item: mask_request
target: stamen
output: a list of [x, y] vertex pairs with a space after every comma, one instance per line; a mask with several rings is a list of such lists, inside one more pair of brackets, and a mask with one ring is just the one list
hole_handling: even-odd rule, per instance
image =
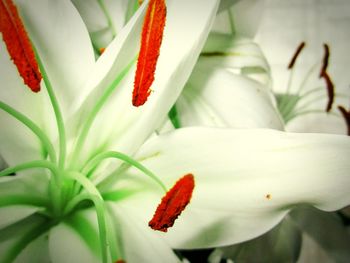
[[121, 259], [118, 260], [114, 263], [125, 263], [127, 262]]
[[323, 44], [324, 48], [324, 55], [323, 62], [319, 77], [322, 78], [323, 73], [326, 72], [328, 65], [329, 58], [330, 52], [328, 44], [325, 43]]
[[173, 226], [174, 222], [186, 207], [190, 201], [194, 187], [194, 178], [192, 174], [187, 174], [177, 181], [175, 185], [170, 189], [162, 199], [160, 204], [158, 206], [153, 217], [149, 223], [149, 225], [152, 229], [157, 230], [164, 232], [167, 232], [168, 228]]
[[141, 6], [143, 2], [143, 0], [138, 0], [138, 4]]
[[350, 137], [350, 110], [348, 111], [342, 106], [338, 106], [338, 108], [342, 115], [346, 123], [347, 127], [347, 133]]
[[334, 85], [330, 77], [327, 72], [328, 71], [323, 71], [321, 77], [325, 79], [328, 97], [328, 102], [326, 108], [326, 112], [330, 112], [332, 108], [333, 102], [334, 102], [335, 90]]
[[40, 92], [40, 84], [42, 77], [40, 72], [38, 66], [33, 49], [22, 22], [19, 16], [17, 9], [12, 0], [0, 0], [0, 32], [2, 32], [3, 38], [10, 56], [17, 68], [19, 73], [23, 79], [25, 84], [34, 92]]
[[295, 52], [288, 66], [288, 69], [292, 69], [298, 57], [305, 46], [305, 42], [301, 42]]
[[166, 6], [164, 0], [151, 0], [149, 3], [142, 30], [141, 45], [138, 59], [136, 72], [134, 82], [134, 86], [132, 104], [137, 107], [142, 105], [146, 102], [148, 97], [150, 94], [150, 88], [154, 80], [154, 75], [157, 63], [165, 25], [166, 15]]

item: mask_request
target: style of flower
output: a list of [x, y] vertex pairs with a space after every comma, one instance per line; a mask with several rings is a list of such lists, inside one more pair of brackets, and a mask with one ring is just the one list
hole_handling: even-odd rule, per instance
[[[40, 84], [40, 92], [35, 93], [22, 82], [27, 76], [18, 72], [3, 43], [0, 54], [1, 64], [0, 72], [3, 92], [0, 93], [1, 155], [9, 167], [1, 171], [0, 192], [0, 257], [2, 262], [133, 262], [179, 262], [173, 248], [201, 248], [226, 245], [244, 241], [264, 233], [278, 223], [294, 205], [307, 203], [325, 210], [336, 210], [350, 203], [348, 184], [350, 142], [346, 136], [293, 134], [261, 129], [244, 130], [211, 128], [183, 128], [163, 135], [150, 137], [153, 131], [163, 122], [186, 82], [203, 46], [220, 1], [153, 0], [144, 2], [96, 62], [86, 27], [69, 0], [18, 1], [19, 16], [11, 0], [1, 0], [1, 13], [0, 22], [3, 41], [10, 32], [5, 26], [9, 23], [15, 28], [19, 41], [19, 49], [30, 46], [36, 58], [38, 69], [28, 60], [31, 69], [43, 78]], [[167, 10], [163, 37], [160, 44], [154, 45], [151, 35], [154, 24], [143, 21], [155, 19], [157, 12], [163, 12]], [[139, 89], [134, 81], [145, 65], [151, 62], [147, 74], [154, 74], [154, 82]], [[32, 45], [18, 32], [22, 31], [21, 18]], [[140, 45], [152, 48], [139, 56]], [[157, 208], [165, 189], [169, 190]], [[139, 94], [141, 104], [134, 97]]]

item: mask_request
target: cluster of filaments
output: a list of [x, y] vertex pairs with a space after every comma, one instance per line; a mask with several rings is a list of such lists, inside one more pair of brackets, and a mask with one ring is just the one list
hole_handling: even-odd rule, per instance
[[[302, 42], [297, 48], [288, 66], [288, 70], [290, 70], [290, 74], [287, 87], [285, 93], [276, 93], [278, 108], [286, 124], [297, 117], [309, 114], [325, 113], [339, 116], [339, 113], [335, 112], [333, 108], [336, 97], [347, 97], [343, 94], [336, 93], [334, 84], [328, 71], [328, 67], [330, 54], [330, 49], [328, 44], [324, 43], [324, 56], [321, 64], [321, 68], [319, 69], [319, 62], [317, 62], [312, 66], [309, 69], [303, 78], [299, 87], [296, 91], [292, 91], [292, 85], [295, 69], [296, 62], [305, 46], [305, 42]], [[323, 80], [324, 85], [312, 88], [308, 84], [317, 71], [319, 70], [318, 78]], [[350, 126], [350, 113], [344, 107], [339, 105], [338, 110], [344, 118], [348, 127], [348, 133], [350, 134], [349, 124]], [[324, 109], [322, 109], [318, 106], [319, 102], [326, 100]]]

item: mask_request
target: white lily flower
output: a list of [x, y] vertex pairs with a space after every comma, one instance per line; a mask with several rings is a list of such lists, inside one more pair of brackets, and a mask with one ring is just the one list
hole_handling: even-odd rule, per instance
[[[123, 262], [180, 262], [172, 249], [213, 247], [240, 242], [262, 234], [279, 222], [292, 206], [307, 203], [325, 210], [336, 210], [350, 203], [348, 184], [350, 142], [347, 137], [339, 136], [292, 134], [261, 129], [247, 130], [196, 128], [179, 129], [171, 133], [147, 140], [149, 136], [163, 120], [180, 93], [189, 76], [203, 45], [218, 7], [218, 1], [167, 1], [166, 24], [151, 93], [136, 91], [133, 87], [138, 52], [143, 18], [163, 4], [162, 0], [145, 2], [109, 46], [96, 63], [85, 26], [70, 1], [39, 0], [34, 2], [22, 1], [16, 2], [31, 40], [36, 49], [39, 66], [44, 82], [37, 86], [38, 75], [33, 79], [32, 90], [43, 89], [35, 95], [24, 85], [3, 44], [0, 52], [2, 85], [5, 92], [1, 92], [1, 154], [9, 167], [0, 172], [1, 177], [15, 172], [17, 176], [0, 178], [0, 257], [2, 262]], [[4, 10], [10, 9], [10, 20], [18, 22], [8, 0], [1, 0], [1, 31], [4, 37], [8, 32]], [[174, 223], [175, 217], [190, 202], [168, 233], [159, 233], [149, 228], [148, 222], [156, 212], [149, 224], [156, 229], [164, 231]], [[166, 188], [170, 188], [179, 177], [179, 182], [170, 190], [156, 211], [157, 205]], [[138, 63], [149, 63], [140, 54]]]

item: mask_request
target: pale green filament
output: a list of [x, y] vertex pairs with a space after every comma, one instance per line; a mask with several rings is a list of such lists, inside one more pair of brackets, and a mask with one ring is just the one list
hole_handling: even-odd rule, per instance
[[50, 141], [46, 135], [34, 122], [24, 115], [5, 103], [0, 101], [0, 108], [15, 118], [30, 129], [39, 139], [47, 152], [51, 161], [55, 163], [57, 162], [57, 159], [55, 151], [53, 146]]
[[103, 263], [108, 263], [108, 253], [107, 253], [109, 245], [108, 244], [106, 226], [105, 211], [104, 202], [102, 197], [99, 192], [89, 179], [86, 178], [83, 174], [76, 172], [73, 172], [66, 174], [71, 178], [75, 180], [85, 189], [87, 193], [84, 197], [91, 200], [94, 204], [96, 211], [98, 221], [100, 240], [102, 259]]
[[57, 125], [59, 136], [59, 159], [58, 166], [61, 168], [65, 167], [64, 166], [66, 154], [66, 136], [64, 123], [62, 114], [56, 97], [50, 81], [48, 77], [47, 73], [38, 53], [35, 49], [36, 56], [41, 74], [42, 74], [45, 85], [50, 98], [51, 102], [56, 118]]
[[167, 190], [165, 186], [159, 178], [155, 175], [148, 169], [140, 163], [128, 156], [122, 153], [113, 151], [107, 151], [109, 152], [104, 152], [97, 155], [89, 161], [83, 169], [82, 172], [84, 174], [88, 174], [103, 160], [109, 158], [113, 158], [121, 160], [126, 163], [127, 163], [136, 168], [152, 179], [166, 192]]
[[108, 87], [96, 103], [92, 109], [84, 124], [80, 133], [73, 151], [71, 164], [73, 167], [71, 168], [78, 168], [76, 167], [76, 163], [78, 156], [79, 150], [81, 150], [88, 134], [89, 130], [91, 127], [98, 113], [102, 108], [110, 96], [129, 71], [132, 66], [134, 65], [136, 58], [135, 58], [125, 67], [117, 77]]
[[103, 0], [97, 0], [97, 1], [105, 16], [107, 20], [108, 24], [109, 27], [112, 33], [112, 37], [114, 38], [115, 37], [117, 32], [116, 31], [114, 24], [110, 15], [108, 11], [108, 10], [105, 5], [105, 1]]

